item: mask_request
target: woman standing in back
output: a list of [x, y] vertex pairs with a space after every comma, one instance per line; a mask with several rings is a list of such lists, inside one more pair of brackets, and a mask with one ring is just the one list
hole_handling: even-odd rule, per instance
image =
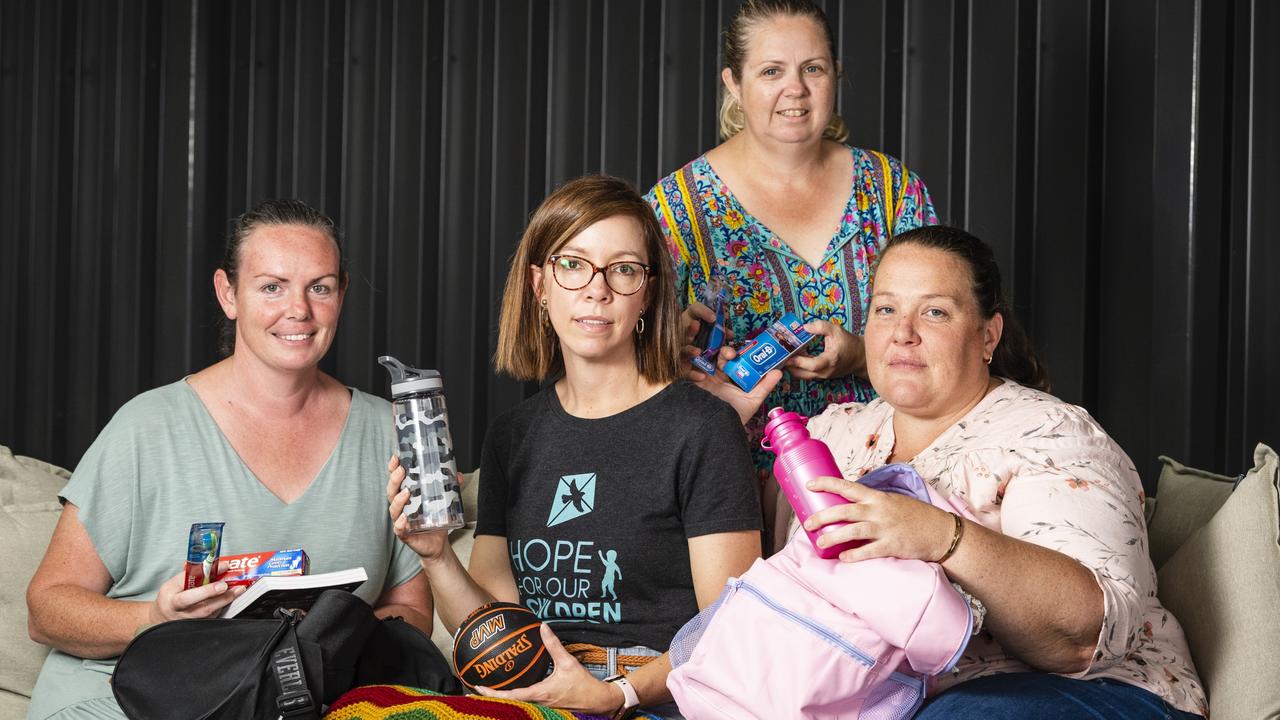
[[[833, 402], [869, 401], [875, 394], [867, 380], [862, 338], [872, 263], [892, 235], [937, 222], [925, 185], [895, 158], [844, 144], [848, 133], [834, 106], [840, 70], [830, 27], [823, 12], [809, 0], [746, 0], [724, 32], [720, 133], [724, 142], [659, 182], [647, 195], [664, 233], [676, 268], [676, 287], [687, 325], [715, 318], [702, 303], [713, 277], [724, 284], [728, 297], [727, 324], [738, 340], [749, 340], [785, 312], [793, 313], [823, 340], [813, 356], [797, 355], [786, 364], [786, 374], [748, 425], [749, 436], [759, 439], [765, 410], [779, 405], [811, 417]], [[756, 450], [757, 467], [767, 470], [771, 456]]]

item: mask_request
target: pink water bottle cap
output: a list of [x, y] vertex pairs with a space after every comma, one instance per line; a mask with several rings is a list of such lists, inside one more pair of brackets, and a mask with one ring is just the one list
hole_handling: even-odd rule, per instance
[[806, 417], [795, 412], [786, 410], [781, 407], [775, 407], [768, 412], [769, 420], [764, 429], [764, 437], [761, 442], [761, 448], [772, 451], [775, 444], [773, 441], [778, 430], [781, 426], [792, 423], [799, 423], [802, 428], [808, 422]]

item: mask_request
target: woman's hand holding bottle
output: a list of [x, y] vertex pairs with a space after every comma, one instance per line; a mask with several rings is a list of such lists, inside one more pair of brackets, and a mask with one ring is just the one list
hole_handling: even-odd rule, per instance
[[449, 545], [447, 529], [421, 532], [410, 532], [408, 519], [404, 514], [404, 509], [410, 498], [409, 489], [400, 489], [406, 475], [406, 470], [401, 466], [399, 456], [393, 455], [387, 465], [389, 476], [386, 492], [389, 503], [389, 512], [393, 520], [393, 526], [396, 536], [413, 550], [425, 561], [432, 561], [440, 559]]

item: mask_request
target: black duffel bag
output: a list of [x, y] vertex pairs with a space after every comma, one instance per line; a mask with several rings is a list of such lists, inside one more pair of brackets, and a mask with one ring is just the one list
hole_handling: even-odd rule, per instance
[[133, 639], [120, 658], [111, 681], [115, 698], [127, 717], [134, 719], [210, 720], [256, 718], [315, 719], [326, 706], [352, 687], [369, 684], [399, 684], [451, 694], [461, 693], [462, 688], [439, 649], [421, 631], [398, 618], [377, 619], [368, 604], [347, 591], [326, 590], [307, 613], [280, 609], [275, 619], [210, 619], [169, 621], [149, 628]]

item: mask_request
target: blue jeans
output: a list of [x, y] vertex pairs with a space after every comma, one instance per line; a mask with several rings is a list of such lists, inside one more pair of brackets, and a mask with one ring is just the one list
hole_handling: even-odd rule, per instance
[[[599, 680], [621, 673], [624, 668], [619, 668], [617, 661], [617, 655], [626, 655], [652, 657], [659, 657], [663, 652], [640, 646], [621, 648], [605, 648], [608, 653], [609, 660], [607, 664], [583, 663], [583, 667]], [[632, 717], [639, 718], [649, 718], [659, 720], [684, 720], [674, 702], [659, 705], [643, 707]], [[627, 671], [633, 668], [625, 668]]]
[[1201, 716], [1179, 710], [1147, 690], [1112, 679], [1082, 680], [1044, 673], [1026, 672], [985, 676], [961, 683], [928, 700], [916, 716], [916, 720], [1020, 720], [1033, 717], [1039, 720], [1204, 720]]

